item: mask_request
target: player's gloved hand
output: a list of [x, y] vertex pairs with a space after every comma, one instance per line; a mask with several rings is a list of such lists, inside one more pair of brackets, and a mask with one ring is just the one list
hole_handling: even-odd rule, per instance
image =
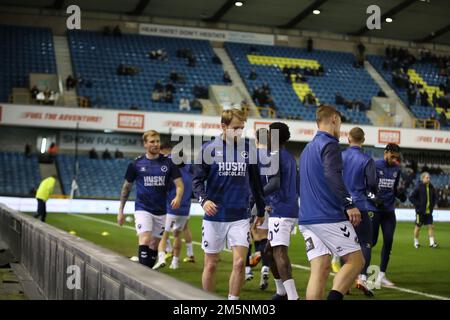
[[355, 207], [356, 208], [347, 209], [347, 214], [349, 218], [349, 220], [352, 224], [354, 226], [358, 226], [361, 221], [361, 214], [359, 210]]
[[117, 216], [117, 222], [119, 226], [122, 226], [124, 224], [125, 220], [125, 215], [121, 212], [119, 212]]
[[203, 205], [203, 209], [204, 209], [206, 214], [209, 216], [213, 216], [217, 213], [218, 207], [215, 203], [210, 200], [206, 200]]

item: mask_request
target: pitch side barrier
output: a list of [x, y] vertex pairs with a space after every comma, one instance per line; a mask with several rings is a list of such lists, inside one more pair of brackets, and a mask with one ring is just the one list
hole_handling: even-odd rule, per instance
[[6, 243], [17, 260], [23, 265], [39, 288], [45, 299], [88, 300], [120, 300], [124, 299], [179, 300], [215, 300], [221, 298], [180, 281], [131, 261], [124, 257], [44, 223], [38, 220], [0, 204], [0, 240]]

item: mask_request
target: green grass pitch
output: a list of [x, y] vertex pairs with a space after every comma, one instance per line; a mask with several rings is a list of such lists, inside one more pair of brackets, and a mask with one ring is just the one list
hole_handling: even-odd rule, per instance
[[[427, 231], [424, 227], [421, 234], [421, 248], [417, 249], [413, 248], [413, 222], [398, 222], [394, 240], [393, 250], [387, 274], [389, 279], [395, 283], [398, 289], [384, 288], [375, 291], [375, 297], [369, 299], [356, 289], [352, 289], [350, 294], [344, 298], [349, 299], [366, 299], [381, 300], [404, 299], [412, 300], [417, 299], [429, 299], [450, 298], [450, 223], [435, 223], [436, 239], [441, 246], [437, 249], [432, 249], [428, 247]], [[115, 215], [82, 215], [48, 214], [47, 223], [66, 231], [75, 231], [78, 236], [123, 255], [129, 257], [137, 255], [137, 238], [134, 229], [134, 223], [126, 223], [125, 227], [120, 227], [115, 224], [116, 219]], [[180, 262], [179, 270], [171, 270], [167, 267], [160, 271], [201, 288], [201, 276], [203, 264], [203, 253], [199, 245], [195, 244], [194, 249], [196, 260], [196, 264]], [[251, 281], [245, 283], [241, 295], [241, 299], [268, 300], [274, 292], [275, 285], [271, 276], [268, 289], [264, 291], [259, 290], [260, 264], [252, 270], [256, 277]], [[217, 279], [217, 294], [226, 297], [228, 293], [228, 280], [231, 268], [231, 254], [223, 251], [219, 265]], [[291, 245], [289, 252], [292, 265], [309, 266], [305, 253], [304, 242], [300, 232], [291, 237]], [[309, 271], [294, 266], [293, 275], [301, 298], [305, 297], [305, 291], [309, 275]], [[191, 217], [189, 221], [195, 242], [201, 242], [201, 217]], [[382, 239], [380, 231], [380, 239], [372, 254], [372, 264], [379, 264]], [[333, 277], [329, 276], [328, 287], [331, 287]], [[181, 259], [185, 256], [185, 249], [183, 245]], [[101, 236], [104, 231], [110, 234], [106, 236]]]

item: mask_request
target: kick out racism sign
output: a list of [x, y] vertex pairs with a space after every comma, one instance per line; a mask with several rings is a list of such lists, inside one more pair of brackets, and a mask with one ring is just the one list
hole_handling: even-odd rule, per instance
[[[124, 152], [142, 152], [142, 144], [141, 135], [135, 134], [107, 133], [100, 133], [82, 132], [82, 131], [78, 133], [78, 148], [81, 150], [89, 150], [94, 148], [98, 151], [102, 151], [106, 149], [110, 151], [114, 151], [117, 149]], [[73, 149], [75, 145], [76, 135], [75, 131], [62, 131], [60, 134], [60, 148], [65, 149]]]

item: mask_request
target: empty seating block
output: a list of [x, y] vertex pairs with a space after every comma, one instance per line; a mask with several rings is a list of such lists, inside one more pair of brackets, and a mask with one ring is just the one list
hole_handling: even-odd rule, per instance
[[[78, 86], [77, 91], [78, 95], [89, 97], [93, 107], [98, 107], [120, 109], [128, 109], [132, 106], [136, 106], [141, 110], [168, 112], [179, 112], [179, 99], [184, 96], [190, 100], [194, 98], [192, 88], [196, 85], [222, 84], [223, 71], [220, 65], [213, 64], [211, 60], [214, 53], [208, 41], [125, 34], [120, 37], [105, 36], [98, 32], [88, 31], [68, 31], [68, 37], [69, 45], [71, 52], [74, 74], [81, 74], [84, 79], [92, 81], [92, 87]], [[157, 102], [151, 102], [151, 96], [155, 82], [160, 79], [164, 86], [168, 82], [172, 69], [185, 77], [185, 83], [174, 83], [176, 88], [173, 103]], [[196, 67], [187, 67], [187, 59], [176, 57], [176, 51], [182, 48], [189, 48], [197, 59]], [[117, 76], [117, 68], [120, 64], [137, 67], [141, 72], [133, 76]], [[168, 61], [150, 60], [148, 52], [159, 49], [166, 51], [168, 55]]]
[[0, 152], [0, 194], [5, 195], [14, 195], [21, 196], [30, 195], [31, 190], [38, 187], [41, 179], [37, 157], [33, 155], [29, 158], [26, 158], [23, 153], [13, 152]]
[[2, 63], [0, 70], [0, 102], [8, 102], [8, 98], [12, 91], [12, 87], [29, 87], [29, 73], [39, 73], [56, 74], [56, 63], [51, 30], [47, 28], [24, 27], [0, 25], [0, 60]]
[[[128, 164], [133, 160], [131, 159], [113, 159], [109, 160], [95, 159], [90, 159], [86, 156], [79, 156], [79, 168], [77, 182], [79, 188], [77, 192], [76, 196], [87, 198], [111, 198], [118, 199], [120, 194]], [[57, 163], [61, 180], [66, 194], [70, 193], [73, 174], [75, 158], [73, 155], [57, 155]], [[135, 198], [135, 192], [134, 188], [129, 198]]]

